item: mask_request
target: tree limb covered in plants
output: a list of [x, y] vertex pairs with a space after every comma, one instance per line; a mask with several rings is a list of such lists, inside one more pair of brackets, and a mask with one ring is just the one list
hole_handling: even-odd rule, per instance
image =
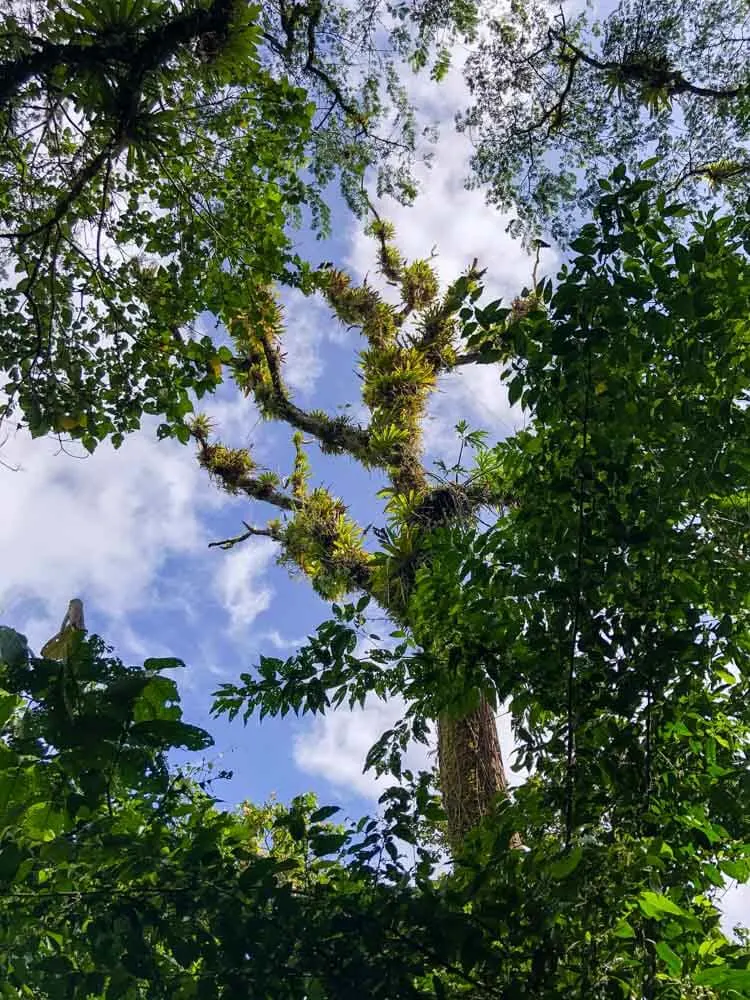
[[[496, 484], [493, 489], [481, 464], [473, 474], [432, 485], [422, 454], [422, 428], [428, 402], [442, 374], [458, 367], [462, 337], [459, 317], [479, 294], [482, 275], [477, 260], [441, 294], [436, 272], [430, 260], [405, 261], [395, 245], [393, 227], [376, 215], [370, 229], [378, 244], [378, 268], [387, 282], [399, 289], [400, 303], [391, 304], [370, 284], [355, 285], [348, 274], [332, 266], [318, 274], [319, 287], [340, 323], [360, 330], [366, 346], [359, 354], [363, 401], [372, 415], [365, 430], [315, 413], [306, 414], [291, 403], [283, 377], [282, 355], [284, 326], [281, 310], [271, 289], [256, 298], [247, 314], [240, 311], [228, 325], [234, 342], [233, 377], [242, 391], [253, 398], [264, 416], [288, 423], [294, 430], [295, 458], [293, 471], [287, 478], [293, 499], [284, 521], [270, 521], [266, 533], [281, 545], [280, 561], [304, 573], [320, 596], [331, 600], [356, 591], [374, 598], [401, 627], [410, 627], [409, 605], [419, 571], [429, 564], [429, 540], [437, 530], [471, 525], [482, 507], [502, 508], [508, 504], [507, 490]], [[496, 797], [508, 794], [493, 709], [480, 687], [476, 700], [457, 717], [439, 709], [440, 772], [452, 847], [459, 849], [465, 835], [486, 815]], [[311, 471], [301, 430], [310, 430], [324, 451], [344, 452], [365, 466], [384, 469], [390, 481], [387, 528], [372, 530], [381, 547], [375, 553], [365, 547], [365, 531], [351, 519], [345, 502], [323, 487], [310, 487]], [[205, 420], [193, 422], [200, 463], [232, 494], [242, 491], [254, 496], [259, 484], [250, 452], [210, 443]], [[246, 526], [246, 532], [221, 544], [228, 548], [259, 532]], [[506, 325], [500, 312], [495, 326], [500, 333]], [[512, 830], [508, 838], [517, 847], [519, 838]]]

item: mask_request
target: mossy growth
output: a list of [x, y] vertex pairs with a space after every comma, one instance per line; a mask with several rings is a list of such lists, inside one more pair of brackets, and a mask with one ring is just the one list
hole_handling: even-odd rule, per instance
[[350, 276], [339, 270], [328, 271], [324, 292], [338, 319], [347, 325], [359, 327], [368, 345], [359, 357], [363, 382], [362, 399], [372, 413], [369, 446], [353, 455], [366, 465], [384, 467], [395, 486], [404, 489], [424, 486], [425, 475], [421, 460], [421, 429], [429, 396], [434, 391], [439, 373], [452, 369], [457, 362], [458, 314], [469, 296], [479, 294], [481, 273], [474, 263], [467, 273], [452, 283], [441, 298], [436, 270], [428, 259], [407, 263], [393, 243], [394, 229], [388, 222], [378, 219], [367, 228], [378, 241], [378, 268], [388, 282], [399, 289], [401, 302], [397, 304], [386, 303], [380, 294], [366, 284], [354, 288]]
[[199, 464], [229, 493], [234, 493], [238, 492], [247, 476], [256, 468], [255, 463], [246, 449], [233, 449], [221, 444], [210, 444], [206, 442], [201, 444], [198, 453]]
[[[285, 522], [277, 524], [273, 534], [282, 544], [282, 561], [306, 573], [318, 593], [329, 600], [357, 588], [378, 594], [388, 607], [404, 603], [416, 570], [420, 535], [432, 525], [464, 514], [463, 498], [451, 489], [442, 493], [429, 489], [421, 452], [422, 426], [429, 398], [441, 372], [452, 369], [457, 360], [459, 311], [479, 294], [481, 274], [475, 263], [441, 295], [437, 273], [430, 260], [406, 261], [394, 244], [394, 226], [378, 219], [368, 229], [378, 243], [378, 270], [399, 293], [400, 302], [391, 303], [365, 281], [358, 287], [342, 269], [328, 268], [321, 273], [319, 286], [340, 322], [360, 329], [367, 345], [360, 355], [363, 401], [372, 415], [367, 429], [355, 428], [347, 417], [330, 417], [323, 411], [304, 412], [294, 405], [283, 381], [283, 310], [272, 288], [253, 289], [247, 311], [236, 315], [229, 328], [236, 348], [235, 377], [242, 389], [253, 397], [265, 416], [289, 421], [296, 429], [294, 468], [282, 487], [268, 474], [247, 476], [255, 468], [247, 451], [209, 444], [207, 427], [194, 434], [201, 444], [201, 462], [232, 492], [241, 486], [249, 496], [268, 500], [287, 511]], [[326, 453], [346, 453], [367, 466], [386, 470], [394, 491], [410, 498], [411, 517], [394, 524], [389, 549], [375, 558], [365, 551], [361, 529], [348, 517], [345, 504], [322, 487], [310, 490], [310, 468], [302, 431]]]
[[423, 309], [432, 304], [438, 295], [439, 283], [434, 269], [426, 260], [417, 260], [403, 268], [402, 283], [402, 294], [405, 307], [410, 310]]
[[205, 414], [198, 414], [195, 415], [189, 424], [189, 428], [192, 436], [201, 443], [206, 443], [211, 436], [214, 430], [214, 422]]
[[246, 395], [252, 395], [264, 416], [273, 416], [273, 405], [283, 387], [274, 380], [271, 359], [277, 356], [284, 327], [283, 308], [274, 290], [269, 287], [253, 288], [250, 306], [247, 311], [235, 314], [229, 325], [229, 329], [237, 354], [234, 366], [234, 379]]
[[356, 431], [355, 424], [347, 415], [341, 414], [332, 418], [323, 410], [316, 409], [309, 411], [310, 418], [318, 423], [321, 428], [325, 428], [325, 436], [321, 433], [317, 440], [318, 447], [323, 454], [342, 454], [348, 451], [356, 457], [362, 457], [360, 451], [351, 447], [351, 439], [352, 431]]
[[267, 490], [269, 493], [281, 485], [281, 478], [277, 473], [267, 470], [258, 474], [256, 478], [258, 486], [261, 491]]
[[370, 453], [378, 465], [391, 465], [397, 462], [404, 449], [408, 445], [410, 440], [408, 430], [393, 423], [388, 423], [383, 420], [372, 427], [370, 435]]
[[370, 345], [377, 348], [384, 348], [395, 343], [399, 326], [393, 307], [378, 298], [369, 313], [364, 319], [361, 325], [362, 334]]
[[419, 432], [413, 422], [420, 417], [429, 394], [434, 387], [436, 372], [417, 348], [394, 347], [364, 352], [362, 356], [362, 366], [364, 377], [363, 400], [373, 413], [388, 414], [389, 422], [399, 425], [405, 430]]
[[507, 320], [508, 325], [521, 320], [533, 312], [543, 308], [543, 304], [534, 291], [527, 295], [514, 298], [511, 304], [511, 312]]
[[305, 497], [301, 507], [284, 526], [281, 533], [282, 551], [280, 562], [286, 565], [295, 565], [308, 577], [317, 593], [326, 600], [336, 599], [351, 591], [368, 588], [371, 555], [364, 550], [361, 528], [347, 516], [346, 507], [340, 499], [331, 495], [326, 489], [318, 487]]
[[328, 281], [324, 288], [326, 296], [338, 318], [344, 325], [360, 326], [372, 319], [381, 301], [379, 294], [365, 283], [358, 287], [352, 287], [350, 276], [341, 271], [331, 270], [328, 275]]
[[308, 458], [303, 446], [304, 442], [303, 436], [300, 432], [296, 432], [293, 436], [293, 442], [295, 449], [295, 453], [294, 468], [289, 480], [293, 496], [300, 502], [304, 502], [307, 495], [307, 489], [310, 473], [310, 467]]
[[406, 612], [420, 562], [420, 548], [421, 530], [402, 523], [397, 529], [380, 532], [381, 549], [372, 556], [371, 577], [371, 594], [397, 618], [402, 618]]
[[387, 221], [376, 219], [367, 226], [366, 233], [373, 236], [379, 241], [378, 258], [379, 269], [386, 279], [392, 284], [398, 284], [400, 280], [404, 263], [402, 256], [393, 242], [395, 235], [395, 227]]
[[407, 480], [411, 483], [415, 474], [421, 480], [423, 473], [419, 457], [421, 442], [421, 425], [427, 401], [436, 381], [436, 372], [417, 348], [394, 347], [363, 352], [362, 365], [364, 380], [362, 398], [372, 412], [371, 431], [371, 446], [374, 458], [386, 459], [391, 480], [403, 479], [407, 466], [411, 469]]

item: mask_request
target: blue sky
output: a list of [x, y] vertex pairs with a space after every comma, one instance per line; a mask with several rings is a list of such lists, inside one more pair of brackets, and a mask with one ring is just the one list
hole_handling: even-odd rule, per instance
[[[260, 653], [287, 657], [328, 614], [328, 606], [313, 594], [308, 584], [275, 565], [276, 547], [267, 539], [254, 539], [228, 552], [208, 548], [209, 542], [240, 533], [243, 520], [260, 525], [274, 510], [219, 493], [196, 463], [193, 448], [155, 440], [154, 422], [126, 440], [118, 453], [105, 443], [90, 457], [73, 444], [63, 453], [53, 440], [32, 441], [21, 431], [0, 439], [0, 510], [0, 621], [23, 630], [37, 650], [57, 629], [70, 597], [84, 599], [88, 629], [104, 636], [126, 662], [142, 662], [148, 656], [177, 656], [187, 663], [179, 678], [185, 719], [208, 728], [217, 742], [206, 757], [235, 776], [214, 790], [230, 804], [314, 790], [323, 802], [340, 804], [352, 817], [373, 810], [382, 785], [362, 770], [366, 750], [400, 713], [399, 706], [375, 702], [362, 711], [340, 710], [324, 717], [243, 723], [209, 719], [212, 690], [255, 664]], [[476, 257], [488, 270], [487, 296], [514, 296], [531, 278], [532, 262], [505, 232], [506, 219], [484, 205], [483, 193], [464, 189], [469, 140], [452, 132], [452, 115], [465, 96], [459, 72], [452, 72], [441, 90], [415, 79], [412, 93], [424, 121], [440, 121], [444, 127], [434, 167], [421, 172], [422, 195], [413, 209], [381, 203], [381, 214], [395, 223], [400, 247], [409, 258], [428, 256], [436, 246], [438, 271], [444, 282], [455, 277]], [[357, 401], [356, 356], [358, 335], [339, 326], [321, 300], [287, 297], [287, 377], [300, 405], [335, 411], [337, 405]], [[499, 438], [511, 433], [522, 417], [510, 408], [496, 370], [486, 367], [445, 377], [432, 403], [424, 435], [429, 459], [456, 456], [454, 425], [461, 418]], [[233, 446], [251, 446], [256, 460], [283, 475], [290, 470], [290, 430], [260, 422], [255, 407], [228, 385], [204, 407], [215, 419], [220, 438]], [[300, 253], [314, 261], [332, 260], [357, 276], [375, 278], [375, 245], [335, 199], [333, 239], [322, 243], [298, 233]], [[357, 468], [349, 459], [323, 457], [310, 448], [314, 480], [335, 489], [363, 525], [377, 519], [380, 477]], [[740, 896], [727, 899], [728, 923], [744, 913]], [[506, 718], [499, 719], [506, 764], [512, 747]], [[549, 251], [539, 273], [555, 273], [555, 259]], [[426, 764], [425, 748], [415, 748], [414, 763]]]

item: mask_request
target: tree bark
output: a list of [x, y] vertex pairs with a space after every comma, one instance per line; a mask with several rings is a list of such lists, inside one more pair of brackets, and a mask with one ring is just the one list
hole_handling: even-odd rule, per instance
[[507, 796], [508, 785], [503, 763], [494, 712], [488, 701], [482, 695], [478, 707], [459, 719], [443, 713], [438, 720], [438, 757], [440, 786], [447, 820], [448, 838], [451, 848], [455, 852], [459, 850], [467, 834], [488, 814], [499, 795]]

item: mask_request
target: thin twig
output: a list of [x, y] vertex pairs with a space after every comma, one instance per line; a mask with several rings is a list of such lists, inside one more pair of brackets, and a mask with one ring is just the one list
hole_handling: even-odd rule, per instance
[[277, 531], [270, 528], [257, 528], [249, 525], [243, 521], [243, 524], [247, 530], [240, 535], [222, 540], [209, 543], [208, 548], [218, 547], [225, 550], [229, 549], [253, 536], [261, 536], [270, 538], [277, 541], [279, 540]]

